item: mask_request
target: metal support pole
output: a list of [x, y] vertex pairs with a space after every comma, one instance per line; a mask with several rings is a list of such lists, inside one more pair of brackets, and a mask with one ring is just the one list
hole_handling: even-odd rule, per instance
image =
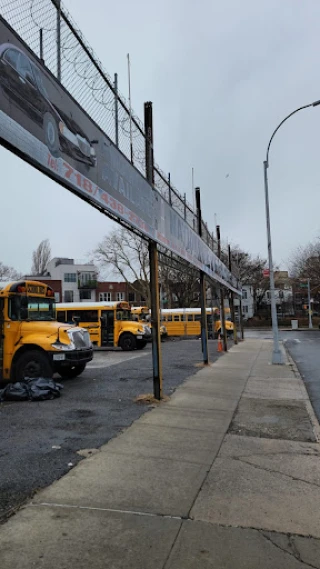
[[118, 148], [119, 146], [119, 123], [118, 102], [118, 75], [116, 72], [114, 75], [114, 93], [115, 97], [114, 99], [115, 119], [115, 143]]
[[168, 177], [168, 181], [169, 197], [169, 202], [170, 206], [172, 206], [172, 202], [171, 185], [171, 176], [169, 172]]
[[162, 365], [161, 350], [160, 327], [160, 313], [159, 292], [158, 269], [158, 251], [156, 242], [149, 240], [150, 283], [151, 303], [151, 316], [152, 348], [153, 376], [154, 397], [159, 401], [162, 397]]
[[186, 193], [184, 193], [184, 220], [188, 219], [187, 218], [187, 205], [186, 201], [187, 203]]
[[[221, 327], [223, 342], [223, 347], [225, 352], [229, 351], [228, 350], [227, 341], [227, 335], [225, 323], [224, 297], [224, 290], [222, 286], [220, 286], [220, 311]], [[221, 259], [221, 244], [220, 231], [220, 227], [218, 224], [216, 227], [217, 236], [218, 248], [218, 258]]]
[[[231, 312], [231, 316], [233, 323], [233, 329], [234, 343], [237, 344], [238, 342], [237, 334], [237, 330], [235, 318], [234, 299], [234, 295], [233, 291], [230, 291], [230, 296]], [[232, 268], [231, 249], [230, 245], [229, 244], [228, 249], [229, 270], [231, 273]]]
[[312, 319], [311, 308], [311, 298], [310, 283], [310, 279], [308, 279], [308, 304], [309, 322], [309, 329], [312, 329], [313, 327]]
[[[159, 400], [162, 398], [162, 363], [161, 350], [160, 327], [160, 313], [159, 290], [159, 281], [158, 256], [157, 243], [149, 239], [150, 286], [151, 305], [152, 343], [153, 379], [154, 397]], [[152, 185], [154, 181], [153, 140], [153, 127], [152, 106], [152, 102], [145, 102], [144, 107], [145, 135], [146, 147], [145, 145], [146, 165], [146, 177]]]
[[61, 8], [61, 4], [60, 0], [56, 1], [57, 9], [57, 77], [59, 81], [60, 83], [61, 81], [61, 13], [60, 15]]
[[242, 298], [240, 295], [239, 300], [239, 324], [241, 340], [244, 340], [244, 330], [243, 326], [242, 311]]
[[268, 162], [264, 160], [264, 180], [265, 196], [266, 218], [267, 231], [268, 253], [269, 264], [270, 280], [270, 289], [271, 311], [272, 320], [273, 340], [273, 346], [272, 363], [280, 365], [283, 364], [283, 359], [279, 344], [279, 336], [277, 314], [275, 294], [274, 272], [272, 254], [270, 220], [269, 203], [268, 186], [268, 178], [267, 174]]
[[131, 163], [133, 164], [134, 160], [133, 151], [133, 145], [132, 124], [132, 116], [131, 95], [131, 77], [130, 60], [130, 56], [128, 52], [127, 56], [128, 64], [128, 77], [129, 97], [129, 118], [130, 138], [130, 151]]
[[[208, 355], [208, 329], [207, 325], [206, 302], [205, 279], [204, 272], [200, 270], [200, 295], [201, 317], [201, 338], [203, 358], [203, 363], [207, 366], [209, 362]], [[196, 203], [198, 226], [198, 233], [201, 238], [202, 236], [202, 221], [201, 208], [200, 189], [198, 186], [195, 190]]]
[[42, 64], [44, 64], [43, 51], [43, 30], [44, 29], [40, 28], [39, 33], [40, 52], [40, 60]]

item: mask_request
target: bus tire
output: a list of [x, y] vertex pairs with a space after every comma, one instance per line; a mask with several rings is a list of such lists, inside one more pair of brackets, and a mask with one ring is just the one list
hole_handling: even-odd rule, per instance
[[16, 381], [20, 381], [27, 377], [32, 378], [44, 377], [45, 378], [52, 378], [53, 370], [48, 358], [47, 355], [39, 350], [32, 350], [23, 352], [18, 359], [15, 366], [16, 371], [15, 376]]
[[144, 348], [146, 348], [144, 347], [148, 344], [147, 343], [146, 341], [138, 341], [137, 344], [136, 348], [138, 349], [136, 350], [140, 350]]
[[72, 379], [78, 376], [85, 370], [86, 364], [87, 363], [79, 363], [81, 364], [76, 364], [72, 366], [68, 367], [61, 368], [60, 370], [57, 370], [60, 375], [63, 379]]
[[125, 351], [129, 351], [133, 350], [137, 348], [137, 341], [134, 335], [130, 333], [123, 333], [120, 338], [119, 344], [122, 350]]

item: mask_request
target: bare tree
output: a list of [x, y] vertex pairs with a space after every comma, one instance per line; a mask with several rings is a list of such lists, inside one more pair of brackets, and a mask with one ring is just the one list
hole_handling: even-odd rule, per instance
[[161, 287], [168, 305], [171, 308], [174, 302], [180, 308], [186, 307], [199, 306], [200, 291], [199, 284], [199, 271], [193, 267], [187, 262], [173, 254], [161, 249], [159, 256], [160, 277]]
[[149, 255], [147, 242], [128, 230], [121, 228], [112, 232], [104, 238], [93, 253], [95, 262], [100, 265], [101, 269], [106, 269], [109, 271], [111, 267], [114, 273], [119, 276], [130, 285], [130, 289], [139, 295], [142, 295], [146, 300], [146, 304], [150, 307], [149, 270]]
[[4, 263], [0, 262], [0, 281], [11, 281], [19, 279], [21, 276], [14, 268], [3, 264]]
[[320, 239], [313, 243], [309, 243], [305, 246], [298, 247], [289, 261], [290, 271], [292, 277], [299, 279], [301, 278], [310, 279], [314, 287], [320, 286]]
[[270, 287], [269, 279], [263, 276], [263, 272], [267, 267], [267, 260], [263, 259], [259, 256], [253, 257], [248, 253], [242, 250], [238, 247], [235, 247], [232, 252], [232, 258], [233, 264], [237, 267], [239, 279], [242, 285], [250, 285], [253, 298], [254, 307], [254, 311], [257, 315], [262, 307], [266, 292]]
[[46, 274], [48, 262], [51, 260], [51, 248], [49, 240], [45, 238], [39, 245], [36, 250], [33, 251], [32, 256], [32, 263], [31, 274], [33, 275], [42, 276]]

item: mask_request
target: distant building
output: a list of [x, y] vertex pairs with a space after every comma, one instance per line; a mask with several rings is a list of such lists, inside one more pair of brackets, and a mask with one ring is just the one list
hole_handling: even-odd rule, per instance
[[[274, 275], [275, 281], [275, 299], [279, 318], [280, 317], [288, 317], [294, 315], [293, 294], [293, 290], [292, 281], [289, 276], [287, 271], [275, 271]], [[256, 310], [253, 286], [247, 284], [243, 284], [242, 289], [242, 315], [245, 320], [254, 317]], [[262, 300], [260, 302], [260, 307], [264, 313], [263, 316], [270, 316], [271, 296], [270, 290], [263, 291], [258, 289], [257, 292], [258, 295], [263, 294]]]
[[97, 279], [98, 272], [94, 264], [90, 263], [86, 264], [75, 263], [74, 259], [66, 258], [54, 258], [48, 263], [47, 270], [47, 276], [52, 279], [61, 281], [61, 302], [70, 302], [95, 301], [98, 282]]

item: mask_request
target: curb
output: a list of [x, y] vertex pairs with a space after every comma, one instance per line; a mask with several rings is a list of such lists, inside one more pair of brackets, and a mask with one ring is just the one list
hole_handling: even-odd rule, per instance
[[302, 386], [302, 389], [306, 396], [305, 402], [307, 411], [313, 428], [317, 443], [320, 443], [320, 426], [312, 405], [310, 401], [309, 395], [307, 389], [296, 364], [290, 354], [285, 344], [282, 341], [282, 344], [289, 362], [289, 364], [295, 376], [299, 379]]

